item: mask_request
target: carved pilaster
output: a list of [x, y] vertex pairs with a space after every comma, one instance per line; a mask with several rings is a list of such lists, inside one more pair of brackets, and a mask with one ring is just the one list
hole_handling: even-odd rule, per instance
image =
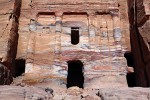
[[60, 56], [61, 53], [61, 40], [62, 26], [62, 17], [63, 13], [62, 12], [58, 12], [56, 13], [55, 14], [56, 20], [55, 25], [56, 23], [55, 37], [55, 61], [57, 64], [58, 66], [60, 63], [61, 54]]
[[115, 10], [110, 12], [112, 16], [113, 22], [113, 26], [114, 30], [113, 28], [114, 36], [115, 41], [118, 41], [116, 42], [121, 41], [122, 36], [121, 31], [120, 24], [119, 11], [117, 10], [116, 12]]
[[94, 41], [95, 43], [95, 37], [96, 33], [94, 32], [96, 32], [93, 24], [95, 23], [93, 23], [94, 21], [93, 20], [95, 16], [95, 13], [88, 13], [88, 17], [89, 25], [89, 40], [90, 48], [93, 49], [94, 49], [94, 43], [95, 45]]
[[56, 33], [61, 33], [62, 29], [62, 17], [63, 13], [62, 13], [58, 12], [60, 13], [55, 13], [56, 21], [55, 25], [56, 23]]
[[34, 11], [31, 12], [31, 17], [33, 20], [37, 20], [38, 16], [38, 12]]
[[27, 50], [26, 63], [26, 68], [25, 73], [29, 73], [33, 71], [34, 55], [35, 43], [35, 34], [33, 33], [29, 33], [29, 38]]

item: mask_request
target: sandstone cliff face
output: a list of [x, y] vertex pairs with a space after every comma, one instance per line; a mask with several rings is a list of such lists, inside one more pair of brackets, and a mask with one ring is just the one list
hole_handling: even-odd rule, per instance
[[1, 26], [0, 28], [1, 28], [0, 32], [1, 36], [0, 39], [1, 43], [0, 48], [0, 60], [2, 61], [0, 61], [3, 65], [7, 67], [8, 73], [10, 70], [9, 76], [7, 77], [11, 77], [11, 79], [7, 81], [10, 82], [6, 84], [10, 84], [12, 81], [12, 76], [14, 76], [15, 68], [14, 70], [15, 66], [15, 60], [17, 51], [18, 39], [18, 34], [19, 20], [21, 4], [21, 1], [19, 0], [2, 0], [0, 4], [1, 6], [0, 13], [1, 19], [0, 17], [1, 23], [0, 21]]
[[149, 0], [141, 1], [143, 0], [137, 0], [136, 2], [129, 0], [128, 2], [129, 6], [129, 10], [130, 28], [130, 32], [131, 44], [132, 50], [134, 61], [134, 66], [136, 74], [136, 79], [138, 87], [139, 86], [149, 86], [149, 81], [150, 83], [149, 76], [149, 66], [150, 58], [149, 41], [149, 31], [148, 33], [149, 27]]
[[[12, 77], [19, 68], [15, 66], [15, 60], [23, 59], [25, 62], [25, 76], [21, 76], [15, 79], [12, 85], [10, 86], [0, 86], [0, 100], [57, 100], [61, 99], [66, 100], [120, 100], [150, 100], [150, 93], [149, 88], [127, 88], [126, 75], [127, 71], [127, 62], [124, 57], [124, 53], [132, 51], [134, 63], [133, 65], [136, 76], [136, 86], [149, 87], [150, 85], [150, 34], [149, 36], [150, 22], [149, 18], [150, 12], [150, 0], [132, 0], [128, 0], [128, 10], [127, 7], [127, 0], [72, 0], [74, 1], [66, 0], [2, 0], [0, 2], [0, 85], [9, 84], [12, 82]], [[76, 87], [71, 87], [67, 89], [69, 73], [68, 69], [75, 66], [69, 66], [69, 64], [76, 61], [81, 64], [75, 63], [75, 65], [81, 65], [80, 72], [71, 72], [77, 74], [81, 73], [83, 75], [76, 78], [83, 77], [80, 81], [83, 81], [82, 85], [83, 89]], [[79, 37], [71, 34], [76, 31], [80, 38], [74, 41], [74, 36]], [[28, 86], [25, 84], [37, 86], [37, 87]], [[129, 19], [128, 19], [127, 10], [129, 11]], [[129, 25], [128, 21], [130, 21], [130, 33], [129, 30]], [[128, 72], [134, 72], [130, 68]], [[77, 77], [71, 77], [72, 81]], [[20, 85], [23, 87], [17, 86], [11, 86], [13, 85]], [[130, 48], [130, 39], [131, 41], [131, 51]], [[19, 65], [21, 69], [23, 65]], [[80, 43], [76, 43], [77, 40]], [[80, 80], [76, 80], [75, 82]]]
[[[12, 76], [15, 71], [15, 58], [20, 59], [26, 59], [26, 76], [25, 80], [30, 83], [34, 82], [45, 81], [50, 78], [55, 79], [61, 79], [61, 83], [66, 85], [66, 80], [67, 76], [68, 66], [67, 62], [71, 60], [81, 60], [84, 65], [84, 69], [85, 83], [89, 81], [96, 83], [100, 83], [93, 78], [99, 77], [99, 82], [109, 83], [108, 80], [110, 78], [116, 83], [115, 80], [120, 80], [118, 86], [125, 86], [120, 84], [126, 83], [125, 78], [127, 67], [125, 58], [123, 56], [125, 52], [130, 51], [130, 46], [128, 24], [127, 9], [123, 9], [127, 7], [127, 3], [125, 0], [111, 1], [113, 0], [103, 1], [98, 0], [92, 1], [91, 0], [85, 1], [80, 0], [70, 1], [64, 1], [58, 0], [49, 2], [48, 0], [42, 1], [34, 0], [32, 1], [28, 0], [24, 1], [16, 0], [16, 1], [13, 0], [9, 1], [1, 1], [1, 8], [0, 12], [2, 28], [1, 26], [1, 42], [0, 55], [1, 63], [5, 65], [11, 72]], [[131, 42], [135, 65], [135, 71], [140, 74], [137, 74], [137, 77], [142, 77], [137, 80], [138, 84], [144, 84], [140, 86], [148, 86], [149, 82], [149, 73], [148, 75], [149, 67], [149, 36], [148, 32], [149, 26], [149, 1], [143, 1], [137, 0], [137, 9], [135, 17], [132, 17], [134, 9], [134, 2], [129, 0], [129, 8], [130, 24], [133, 24], [134, 28], [131, 27]], [[72, 27], [79, 27], [79, 34], [80, 40], [78, 45], [71, 45], [71, 37]], [[137, 24], [138, 30], [136, 30], [136, 26], [134, 26], [134, 20], [137, 16]], [[19, 29], [19, 40], [18, 37], [18, 27]], [[9, 8], [6, 4], [10, 4]], [[18, 20], [20, 15], [20, 21]], [[120, 75], [119, 77], [116, 75]]]
[[[14, 12], [13, 13], [14, 8], [14, 4], [15, 0], [2, 0], [0, 3], [0, 62], [4, 64], [1, 64], [1, 77], [0, 75], [1, 82], [0, 84], [10, 84], [12, 80], [12, 74], [11, 71], [10, 73], [12, 67], [11, 64], [14, 63], [10, 60], [13, 59], [16, 57], [10, 58], [12, 57], [11, 55], [9, 60], [8, 57], [9, 54], [8, 53], [10, 46], [11, 33], [13, 30], [11, 32], [13, 21], [13, 17], [12, 19]], [[11, 78], [9, 78], [7, 77], [11, 77]], [[11, 42], [13, 42], [12, 40]]]
[[0, 21], [0, 27], [1, 25], [0, 30], [0, 44], [1, 42], [0, 49], [0, 56], [1, 62], [4, 62], [6, 58], [7, 54], [8, 41], [10, 37], [9, 38], [11, 27], [12, 29], [12, 20], [11, 18], [13, 13], [14, 5], [15, 0], [2, 0], [0, 4], [1, 5], [0, 8], [0, 18], [1, 16]]

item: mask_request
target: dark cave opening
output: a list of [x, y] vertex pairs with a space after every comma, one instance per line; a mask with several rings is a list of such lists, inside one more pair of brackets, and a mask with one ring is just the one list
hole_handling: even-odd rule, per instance
[[24, 72], [25, 74], [25, 59], [16, 59], [15, 62], [15, 70], [14, 77], [16, 77], [21, 76]]
[[79, 88], [83, 88], [84, 81], [83, 70], [83, 63], [79, 60], [74, 60], [66, 62], [68, 63], [68, 69], [67, 84], [67, 88], [74, 86], [78, 86]]
[[127, 65], [131, 67], [134, 67], [133, 55], [132, 52], [127, 52], [124, 54], [124, 58], [125, 57], [127, 61]]
[[128, 87], [136, 87], [136, 78], [135, 73], [127, 73], [127, 77], [126, 75], [127, 79]]
[[79, 43], [79, 27], [71, 27], [71, 42], [74, 46], [75, 45]]
[[[126, 75], [128, 86], [131, 87], [135, 87], [136, 85], [136, 79], [135, 72], [131, 72], [127, 73], [127, 77]], [[133, 67], [134, 69], [134, 63], [133, 56], [132, 52], [127, 52], [124, 54], [124, 58], [125, 57], [127, 61], [127, 65], [130, 67]]]

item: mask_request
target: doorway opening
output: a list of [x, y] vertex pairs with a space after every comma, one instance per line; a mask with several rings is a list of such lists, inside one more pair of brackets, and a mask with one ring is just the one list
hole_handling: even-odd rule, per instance
[[78, 86], [79, 88], [83, 88], [84, 81], [83, 70], [83, 63], [79, 60], [72, 60], [67, 62], [68, 64], [68, 69], [67, 84], [67, 88], [74, 86]]
[[74, 46], [75, 45], [79, 43], [79, 27], [71, 27], [71, 42]]
[[26, 63], [25, 59], [16, 59], [15, 62], [15, 68], [14, 75], [12, 76], [16, 77], [21, 76], [24, 72], [25, 74], [25, 61]]
[[[126, 78], [127, 78], [127, 82], [129, 87], [136, 87], [136, 79], [135, 72], [128, 72]], [[124, 58], [125, 57], [127, 61], [127, 65], [130, 67], [133, 67], [134, 69], [134, 64], [132, 52], [127, 52], [124, 54]]]

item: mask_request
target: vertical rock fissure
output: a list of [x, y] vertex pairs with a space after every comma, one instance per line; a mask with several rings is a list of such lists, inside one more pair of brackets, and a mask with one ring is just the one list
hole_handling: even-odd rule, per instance
[[[137, 41], [139, 45], [140, 48], [139, 48], [141, 56], [142, 63], [143, 62], [144, 62], [143, 66], [144, 64], [144, 70], [143, 68], [145, 78], [145, 82], [146, 80], [144, 87], [147, 87], [149, 84], [147, 75], [146, 71], [146, 67], [144, 59], [144, 56], [142, 50], [142, 43], [140, 43], [144, 40], [139, 38], [141, 37], [138, 29], [138, 25], [137, 20], [138, 22], [137, 16], [138, 18], [137, 11], [138, 13], [137, 8], [138, 10], [137, 5], [138, 0], [133, 0], [135, 1], [134, 6], [135, 4], [134, 8], [135, 6], [134, 10], [135, 8], [135, 16], [134, 14], [135, 18], [135, 28], [137, 36], [138, 41]], [[142, 0], [141, 3], [143, 2]]]
[[8, 43], [7, 48], [7, 55], [5, 59], [4, 64], [11, 72], [12, 76], [14, 74], [15, 66], [14, 68], [15, 64], [15, 60], [17, 51], [18, 39], [19, 35], [18, 34], [19, 21], [21, 6], [22, 1], [20, 0], [15, 0], [14, 9], [13, 8], [12, 19], [12, 25], [9, 35]]
[[145, 55], [143, 54], [145, 49], [145, 46], [143, 38], [140, 33], [138, 28], [140, 27], [138, 26], [142, 24], [140, 23], [146, 20], [143, 17], [142, 21], [139, 17], [138, 19], [139, 15], [139, 12], [138, 14], [139, 9], [142, 9], [143, 1], [141, 0], [133, 0], [135, 1], [128, 0], [129, 12], [130, 29], [130, 36], [131, 44], [131, 48], [133, 55], [134, 64], [135, 68], [134, 67], [135, 71], [136, 79], [136, 84], [137, 86], [148, 87], [148, 79], [146, 71], [146, 64], [144, 60], [145, 59]]

